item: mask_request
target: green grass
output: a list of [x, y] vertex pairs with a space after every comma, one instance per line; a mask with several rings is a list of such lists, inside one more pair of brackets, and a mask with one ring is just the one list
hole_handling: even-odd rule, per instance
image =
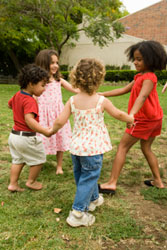
[[[26, 250], [35, 249], [53, 250], [76, 249], [84, 250], [88, 249], [92, 250], [101, 249], [146, 249], [148, 238], [152, 249], [156, 249], [157, 244], [165, 246], [167, 227], [167, 220], [165, 213], [167, 206], [166, 202], [167, 198], [166, 190], [149, 189], [143, 185], [143, 180], [147, 178], [151, 178], [151, 172], [140, 150], [140, 145], [136, 144], [127, 156], [127, 160], [118, 182], [117, 194], [113, 197], [105, 195], [105, 203], [95, 211], [96, 221], [93, 226], [86, 228], [71, 228], [66, 223], [66, 218], [71, 208], [75, 193], [75, 185], [73, 175], [71, 158], [69, 152], [64, 153], [63, 163], [64, 175], [60, 176], [56, 176], [56, 156], [48, 156], [38, 179], [43, 183], [44, 187], [41, 191], [35, 192], [25, 188], [25, 184], [28, 174], [29, 167], [25, 166], [20, 177], [20, 186], [26, 189], [23, 193], [10, 193], [7, 189], [10, 174], [11, 158], [7, 142], [9, 134], [13, 124], [12, 111], [8, 109], [7, 102], [19, 88], [17, 85], [5, 85], [1, 84], [0, 87], [0, 249], [5, 250], [13, 250], [22, 249]], [[100, 182], [107, 181], [109, 177], [113, 159], [118, 145], [125, 128], [125, 123], [120, 122], [105, 114], [105, 119], [111, 138], [113, 150], [105, 154], [100, 180]], [[167, 151], [166, 147], [167, 131], [166, 123], [167, 113], [167, 94], [161, 95], [161, 87], [157, 87], [161, 104], [164, 111], [164, 119], [162, 131], [162, 135], [155, 140], [153, 149], [159, 160], [161, 175], [164, 182], [167, 177], [167, 166], [166, 159]], [[123, 96], [110, 98], [115, 106], [125, 111], [127, 110], [129, 94]], [[146, 215], [151, 206], [155, 213], [159, 212], [162, 217], [160, 221], [152, 214], [149, 221]], [[66, 102], [71, 95], [68, 91], [63, 90], [63, 101]], [[106, 91], [117, 87], [109, 86], [101, 86], [99, 91]], [[54, 213], [54, 208], [60, 208], [63, 210], [58, 214]], [[70, 118], [72, 125], [73, 120]]]

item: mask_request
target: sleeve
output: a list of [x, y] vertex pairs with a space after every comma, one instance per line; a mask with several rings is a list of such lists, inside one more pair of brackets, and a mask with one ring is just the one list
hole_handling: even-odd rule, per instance
[[155, 74], [153, 73], [148, 72], [147, 74], [146, 72], [143, 76], [143, 81], [146, 80], [151, 80], [154, 84], [154, 86], [157, 82], [157, 78]]
[[141, 77], [141, 73], [137, 73], [139, 74], [134, 75], [134, 79], [136, 82], [136, 80], [140, 75]]
[[70, 98], [71, 111], [72, 112], [74, 112], [74, 100], [72, 95]]
[[38, 106], [36, 100], [32, 97], [29, 98], [24, 101], [24, 115], [30, 113], [34, 113], [37, 117], [38, 113]]

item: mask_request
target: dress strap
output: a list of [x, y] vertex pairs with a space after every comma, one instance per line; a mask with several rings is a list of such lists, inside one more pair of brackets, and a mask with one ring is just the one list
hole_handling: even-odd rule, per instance
[[74, 103], [74, 99], [72, 95], [70, 98], [71, 109], [72, 113], [75, 109]]
[[97, 104], [96, 108], [101, 108], [101, 106], [104, 100], [104, 96], [100, 96]]

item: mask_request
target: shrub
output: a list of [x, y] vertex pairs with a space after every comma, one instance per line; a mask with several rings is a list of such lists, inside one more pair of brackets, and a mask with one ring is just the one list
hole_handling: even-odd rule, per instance
[[[106, 70], [106, 72], [105, 81], [114, 82], [127, 81], [129, 82], [133, 80], [135, 74], [137, 74], [137, 71], [135, 70]], [[155, 73], [158, 79], [158, 82], [162, 83], [160, 84], [165, 84], [167, 81], [167, 71], [165, 70], [161, 70], [163, 71], [156, 71]], [[63, 78], [67, 80], [68, 78], [69, 72], [67, 71], [61, 71]]]
[[68, 65], [62, 64], [64, 65], [60, 65], [60, 70], [63, 71], [68, 71]]

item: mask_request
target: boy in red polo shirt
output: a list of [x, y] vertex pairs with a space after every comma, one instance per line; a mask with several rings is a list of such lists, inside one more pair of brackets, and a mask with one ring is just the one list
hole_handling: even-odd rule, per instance
[[36, 181], [42, 167], [42, 164], [46, 161], [46, 157], [43, 146], [41, 138], [36, 136], [36, 132], [41, 133], [48, 137], [51, 136], [50, 129], [48, 128], [44, 128], [39, 124], [38, 107], [37, 103], [33, 96], [40, 96], [45, 90], [45, 85], [48, 79], [48, 75], [46, 71], [39, 67], [34, 64], [29, 64], [23, 68], [19, 76], [19, 83], [21, 90], [19, 91], [9, 100], [8, 105], [13, 111], [13, 115], [14, 125], [9, 137], [8, 141], [11, 154], [12, 158], [12, 163], [10, 177], [10, 183], [7, 190], [14, 192], [15, 191], [25, 191], [18, 184], [18, 180], [21, 172], [25, 164], [30, 166], [29, 176], [26, 185], [29, 188], [36, 190], [42, 189], [42, 184]]

